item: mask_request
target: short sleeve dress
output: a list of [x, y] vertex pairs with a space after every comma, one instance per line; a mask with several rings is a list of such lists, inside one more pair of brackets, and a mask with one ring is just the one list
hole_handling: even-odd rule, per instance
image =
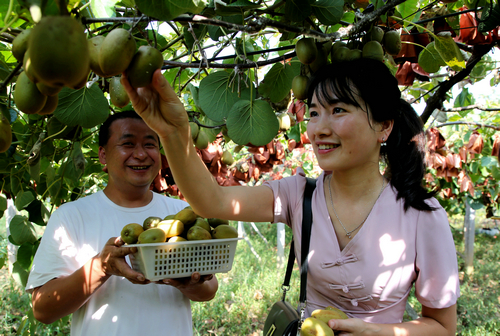
[[[313, 221], [308, 262], [307, 302], [306, 315], [310, 316], [312, 311], [331, 305], [344, 311], [351, 317], [356, 317], [372, 323], [398, 323], [402, 322], [408, 296], [414, 283], [418, 301], [429, 308], [445, 308], [455, 304], [460, 294], [456, 252], [446, 213], [435, 198], [428, 199], [428, 203], [438, 210], [432, 211], [419, 211], [411, 207], [405, 212], [403, 199], [397, 200], [395, 190], [389, 183], [384, 189], [364, 224], [353, 239], [341, 251], [327, 208], [323, 188], [325, 172], [318, 178], [312, 200]], [[303, 196], [306, 180], [303, 170], [299, 168], [295, 176], [264, 183], [274, 192], [274, 222], [283, 222], [292, 228], [297, 258], [300, 262], [302, 207]]]

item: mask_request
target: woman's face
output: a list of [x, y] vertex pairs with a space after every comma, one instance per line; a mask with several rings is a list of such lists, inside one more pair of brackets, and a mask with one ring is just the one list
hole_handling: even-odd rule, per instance
[[[312, 145], [320, 167], [327, 171], [345, 171], [359, 168], [364, 169], [373, 164], [378, 170], [379, 164], [380, 144], [385, 134], [381, 124], [369, 120], [369, 113], [358, 107], [341, 102], [336, 95], [331, 93], [328, 101], [324, 107], [319, 102], [315, 93], [310, 106], [310, 120], [307, 126], [307, 133]], [[360, 106], [367, 106], [359, 97], [358, 102]]]

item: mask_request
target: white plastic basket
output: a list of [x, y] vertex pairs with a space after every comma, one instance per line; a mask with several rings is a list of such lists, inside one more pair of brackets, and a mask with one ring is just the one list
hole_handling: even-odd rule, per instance
[[219, 239], [175, 242], [170, 243], [132, 244], [127, 246], [131, 247], [133, 246], [137, 247], [137, 252], [129, 255], [132, 268], [137, 271], [143, 273], [147, 280], [154, 281], [164, 279], [186, 277], [190, 276], [194, 272], [198, 272], [202, 275], [218, 273], [225, 273], [231, 270], [237, 243], [241, 238], [230, 238], [228, 239]]

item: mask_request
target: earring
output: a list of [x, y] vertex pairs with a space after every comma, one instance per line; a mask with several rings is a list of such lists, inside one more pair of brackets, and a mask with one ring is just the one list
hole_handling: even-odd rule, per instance
[[387, 145], [386, 142], [385, 136], [382, 140], [381, 146], [386, 146]]

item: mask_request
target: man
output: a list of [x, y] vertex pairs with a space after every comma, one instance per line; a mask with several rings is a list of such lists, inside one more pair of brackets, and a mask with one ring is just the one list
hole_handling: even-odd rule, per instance
[[125, 260], [126, 255], [135, 252], [135, 248], [125, 246], [119, 235], [124, 225], [135, 222], [140, 224], [149, 216], [165, 217], [176, 213], [188, 205], [184, 202], [151, 192], [150, 186], [161, 166], [161, 161], [158, 137], [133, 110], [112, 115], [101, 127], [99, 137], [99, 159], [110, 176], [106, 188], [94, 194], [63, 205], [52, 214], [34, 260], [26, 290], [32, 293], [34, 317], [44, 323], [51, 323], [73, 312], [71, 335], [177, 335], [181, 336], [192, 335], [192, 323], [190, 301], [207, 301], [213, 298], [218, 288], [217, 278], [211, 275], [200, 277], [199, 273], [193, 273], [190, 279], [167, 279], [151, 284], [142, 274], [132, 270]]

